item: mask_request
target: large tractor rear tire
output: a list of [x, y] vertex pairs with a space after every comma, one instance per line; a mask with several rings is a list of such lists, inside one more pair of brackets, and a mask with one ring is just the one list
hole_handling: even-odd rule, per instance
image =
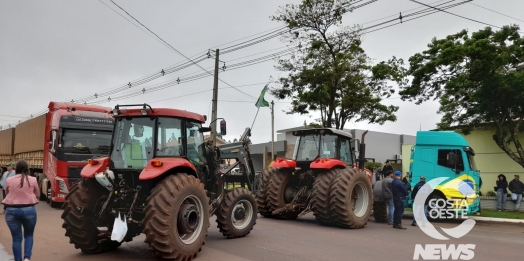
[[388, 221], [388, 207], [385, 201], [375, 201], [373, 205], [373, 215], [376, 222], [383, 223], [387, 223]]
[[167, 177], [156, 185], [152, 190], [150, 195], [147, 200], [147, 205], [145, 209], [144, 228], [143, 232], [146, 236], [145, 243], [149, 244], [149, 249], [155, 257], [165, 260], [191, 260], [197, 256], [205, 242], [209, 225], [209, 199], [206, 194], [203, 184], [196, 178], [183, 173], [179, 173]]
[[333, 221], [331, 220], [330, 207], [330, 197], [331, 185], [333, 180], [336, 176], [338, 169], [332, 169], [327, 171], [324, 173], [319, 173], [316, 177], [314, 182], [313, 189], [311, 197], [311, 208], [317, 221], [318, 221], [322, 224], [329, 224]]
[[[113, 250], [119, 247], [121, 243], [111, 240], [109, 235], [104, 236], [99, 234], [95, 221], [79, 212], [76, 207], [83, 207], [91, 211], [95, 211], [98, 199], [104, 196], [100, 187], [94, 179], [83, 179], [74, 186], [66, 197], [66, 201], [64, 204], [64, 211], [61, 216], [64, 221], [62, 226], [66, 231], [65, 235], [70, 238], [70, 243], [74, 245], [76, 249], [81, 249], [82, 252], [88, 254], [95, 254]], [[111, 227], [107, 229], [111, 232]]]
[[[268, 189], [268, 200], [269, 210], [272, 212], [276, 210], [280, 209], [286, 206], [286, 204], [290, 203], [290, 200], [286, 200], [286, 189], [289, 190], [288, 185], [291, 181], [292, 176], [279, 170], [276, 170], [269, 180]], [[273, 215], [273, 217], [280, 219], [296, 219], [300, 213], [300, 211], [292, 210], [287, 210]]]
[[371, 212], [373, 199], [371, 184], [366, 173], [362, 170], [358, 169], [342, 169], [332, 183], [332, 190], [330, 194], [330, 210], [332, 214], [333, 222], [337, 225], [344, 228], [354, 228], [352, 229], [362, 228], [366, 225]]
[[257, 205], [255, 199], [249, 191], [243, 188], [236, 188], [227, 193], [221, 203], [220, 207], [216, 213], [217, 218], [216, 221], [220, 231], [226, 238], [239, 238], [248, 235], [251, 231], [256, 223], [257, 215]]
[[261, 179], [260, 190], [257, 194], [256, 200], [258, 208], [258, 211], [262, 216], [267, 217], [271, 217], [272, 215], [269, 204], [268, 203], [268, 196], [269, 182], [272, 177], [276, 171], [279, 171], [276, 169], [272, 168], [268, 168], [263, 170]]

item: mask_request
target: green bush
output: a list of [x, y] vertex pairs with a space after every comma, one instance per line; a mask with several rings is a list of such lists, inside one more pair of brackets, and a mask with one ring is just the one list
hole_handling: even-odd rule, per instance
[[376, 162], [365, 162], [364, 167], [370, 170], [372, 170], [374, 168], [380, 168], [382, 167], [382, 163]]
[[497, 194], [493, 191], [488, 191], [487, 196], [497, 196]]

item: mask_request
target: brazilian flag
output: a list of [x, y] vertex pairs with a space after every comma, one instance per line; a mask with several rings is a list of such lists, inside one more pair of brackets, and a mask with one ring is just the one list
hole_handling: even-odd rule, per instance
[[264, 98], [265, 93], [267, 90], [268, 85], [266, 85], [261, 92], [261, 93], [255, 105], [257, 108], [264, 107], [269, 107], [269, 104]]

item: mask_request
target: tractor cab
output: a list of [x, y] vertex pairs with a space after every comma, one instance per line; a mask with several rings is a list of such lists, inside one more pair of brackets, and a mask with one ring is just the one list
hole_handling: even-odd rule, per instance
[[352, 140], [353, 138], [351, 134], [340, 130], [329, 128], [317, 128], [315, 129], [307, 129], [295, 131], [293, 133], [297, 138], [292, 160], [277, 159], [272, 166], [275, 167], [295, 167], [302, 170], [312, 168], [321, 163], [329, 163], [339, 165], [344, 168], [348, 167], [350, 168], [354, 166], [355, 160], [354, 148], [352, 146]]

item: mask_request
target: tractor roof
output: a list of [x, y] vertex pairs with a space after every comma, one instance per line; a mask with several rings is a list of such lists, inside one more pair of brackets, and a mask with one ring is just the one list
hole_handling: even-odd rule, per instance
[[321, 133], [322, 131], [326, 134], [340, 136], [346, 137], [351, 139], [353, 138], [351, 134], [347, 132], [340, 130], [332, 128], [315, 128], [311, 129], [305, 129], [293, 131], [293, 135], [296, 136], [312, 134], [317, 135]]
[[[148, 107], [147, 112], [148, 112], [147, 116], [159, 116], [174, 117], [183, 118], [196, 121], [203, 123], [206, 121], [203, 116], [199, 114], [183, 110], [174, 109], [168, 108], [153, 108], [152, 111]], [[115, 117], [138, 116], [143, 116], [141, 110], [142, 109], [127, 109], [121, 108], [119, 114], [113, 116]]]

